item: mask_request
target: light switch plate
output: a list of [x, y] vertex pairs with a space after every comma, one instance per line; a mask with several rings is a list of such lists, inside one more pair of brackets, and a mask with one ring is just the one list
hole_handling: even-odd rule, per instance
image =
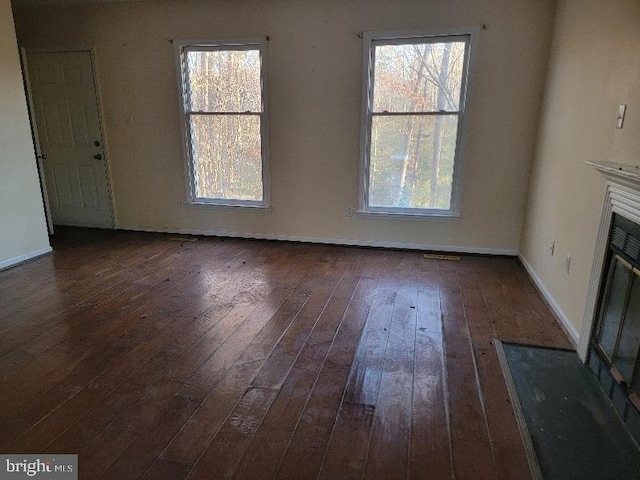
[[626, 113], [626, 109], [627, 105], [625, 104], [620, 104], [618, 108], [617, 123], [616, 127], [619, 129], [623, 129], [624, 121]]

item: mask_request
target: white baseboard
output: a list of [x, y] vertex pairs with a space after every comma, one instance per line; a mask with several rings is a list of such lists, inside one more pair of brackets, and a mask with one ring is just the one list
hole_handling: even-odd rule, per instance
[[518, 249], [497, 249], [478, 247], [410, 243], [353, 239], [338, 239], [319, 237], [313, 237], [251, 233], [228, 231], [149, 227], [133, 226], [117, 226], [121, 230], [127, 230], [148, 232], [211, 236], [256, 239], [287, 241], [362, 247], [375, 247], [444, 252], [508, 256], [518, 256]]
[[560, 306], [530, 265], [522, 255], [518, 253], [518, 256], [527, 273], [552, 310], [558, 322], [565, 332], [569, 335], [570, 339], [574, 344], [574, 346], [578, 344], [579, 340], [579, 333], [570, 321]]
[[26, 254], [11, 258], [6, 260], [0, 261], [0, 270], [3, 270], [35, 258], [44, 255], [53, 251], [50, 246]]

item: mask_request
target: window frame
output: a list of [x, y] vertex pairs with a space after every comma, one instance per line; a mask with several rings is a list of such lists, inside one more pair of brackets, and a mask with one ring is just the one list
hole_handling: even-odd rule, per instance
[[[173, 39], [173, 44], [177, 76], [183, 156], [185, 163], [185, 179], [186, 203], [193, 205], [257, 208], [270, 208], [269, 148], [268, 143], [269, 135], [267, 85], [266, 37], [255, 37], [251, 38], [228, 38], [213, 40]], [[262, 106], [261, 112], [206, 112], [207, 115], [254, 115], [260, 117], [260, 136], [262, 171], [262, 200], [256, 200], [198, 197], [196, 193], [195, 165], [193, 155], [193, 147], [190, 132], [190, 116], [199, 112], [188, 111], [188, 83], [186, 53], [190, 51], [214, 51], [216, 50], [258, 50], [260, 59], [261, 98]]]
[[[362, 33], [363, 43], [362, 104], [361, 121], [360, 170], [359, 205], [358, 213], [363, 215], [417, 218], [434, 218], [449, 219], [461, 217], [462, 179], [468, 129], [468, 107], [470, 96], [470, 88], [480, 26], [465, 26], [453, 28], [436, 28], [402, 31], [380, 31], [366, 32]], [[370, 161], [372, 121], [375, 115], [373, 111], [375, 46], [392, 45], [401, 45], [413, 43], [435, 43], [449, 40], [454, 41], [464, 40], [466, 44], [461, 87], [460, 103], [455, 113], [458, 117], [458, 127], [452, 177], [450, 209], [383, 206], [374, 206], [369, 203]], [[396, 116], [411, 115], [452, 115], [455, 112], [423, 112], [395, 113]], [[394, 111], [386, 113], [394, 115]]]

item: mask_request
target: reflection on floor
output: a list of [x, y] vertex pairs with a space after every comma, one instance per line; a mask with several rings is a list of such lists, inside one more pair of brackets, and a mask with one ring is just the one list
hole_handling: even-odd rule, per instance
[[527, 479], [529, 469], [493, 343], [494, 338], [569, 347], [567, 340], [516, 259], [464, 256], [457, 260], [424, 258], [423, 253], [277, 242], [57, 228], [54, 254], [0, 273], [0, 452], [62, 452], [79, 454], [80, 479], [286, 478], [467, 479]]

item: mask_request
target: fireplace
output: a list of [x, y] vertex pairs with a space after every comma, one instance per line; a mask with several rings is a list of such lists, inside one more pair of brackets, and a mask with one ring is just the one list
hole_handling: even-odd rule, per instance
[[607, 189], [593, 266], [583, 328], [581, 332], [578, 352], [597, 377], [619, 415], [636, 441], [640, 444], [640, 172], [637, 167], [608, 163], [590, 164], [600, 171], [608, 180]]
[[612, 376], [625, 391], [636, 408], [640, 409], [640, 367], [639, 363], [640, 335], [640, 226], [614, 213], [612, 224], [605, 271], [599, 303], [598, 322], [592, 339], [593, 347], [609, 369]]

